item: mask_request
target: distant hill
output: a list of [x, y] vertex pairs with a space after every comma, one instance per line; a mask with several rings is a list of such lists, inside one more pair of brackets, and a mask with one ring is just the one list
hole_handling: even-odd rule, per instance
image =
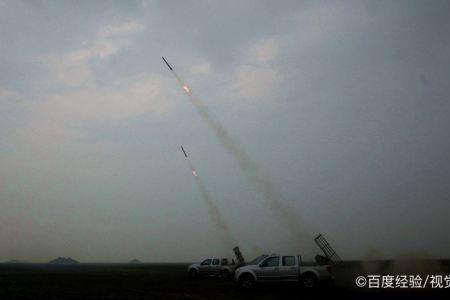
[[23, 263], [21, 261], [14, 259], [9, 261], [6, 262], [6, 263], [10, 264]]
[[129, 263], [134, 264], [141, 264], [142, 262], [140, 260], [136, 259], [131, 259], [133, 260], [129, 261]]
[[79, 262], [69, 257], [65, 258], [66, 257], [59, 257], [55, 259], [50, 261], [49, 264], [78, 264]]

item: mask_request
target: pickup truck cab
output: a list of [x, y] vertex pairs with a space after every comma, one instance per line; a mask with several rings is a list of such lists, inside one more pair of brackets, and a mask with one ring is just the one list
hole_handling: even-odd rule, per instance
[[330, 265], [322, 266], [303, 266], [301, 262], [301, 256], [272, 254], [272, 255], [261, 256], [257, 259], [245, 266], [238, 268], [235, 272], [234, 279], [244, 288], [251, 288], [255, 283], [272, 282], [298, 282], [307, 288], [315, 288], [320, 281], [331, 280], [332, 278]]
[[191, 264], [188, 268], [188, 273], [191, 278], [193, 278], [204, 275], [211, 275], [220, 276], [227, 279], [231, 277], [236, 267], [234, 264], [229, 264], [228, 259], [226, 258], [209, 258], [199, 263]]

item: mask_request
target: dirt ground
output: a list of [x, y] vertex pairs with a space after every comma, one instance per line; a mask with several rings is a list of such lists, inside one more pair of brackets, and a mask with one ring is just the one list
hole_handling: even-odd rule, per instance
[[390, 274], [433, 274], [450, 275], [450, 261], [393, 262], [385, 261], [383, 262], [347, 262], [338, 266], [334, 266], [333, 273], [336, 279], [332, 285], [322, 285], [318, 289], [311, 291], [303, 289], [296, 284], [268, 284], [258, 286], [249, 291], [243, 290], [231, 280], [226, 280], [211, 277], [207, 278], [191, 279], [187, 277], [187, 264], [88, 264], [66, 265], [31, 264], [0, 264], [0, 299], [166, 299], [310, 299], [343, 297], [347, 299], [397, 299], [401, 298], [414, 299], [449, 299], [450, 289], [406, 289], [376, 290], [356, 287], [355, 278], [360, 275], [373, 274], [385, 275]]

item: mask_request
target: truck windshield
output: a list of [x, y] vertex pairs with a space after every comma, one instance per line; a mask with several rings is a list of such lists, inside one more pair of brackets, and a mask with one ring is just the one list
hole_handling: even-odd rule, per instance
[[256, 258], [248, 263], [250, 265], [256, 265], [262, 261], [262, 260], [268, 256], [268, 255], [267, 255], [264, 254], [260, 256]]

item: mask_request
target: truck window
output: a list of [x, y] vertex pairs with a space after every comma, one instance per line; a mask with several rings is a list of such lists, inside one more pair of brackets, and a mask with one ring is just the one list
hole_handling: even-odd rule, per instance
[[222, 259], [221, 264], [222, 265], [224, 266], [228, 265], [228, 261], [225, 257], [225, 259]]
[[282, 265], [285, 266], [295, 266], [295, 257], [293, 256], [283, 256], [282, 261]]
[[278, 256], [276, 257], [270, 257], [265, 260], [262, 264], [263, 267], [275, 267], [279, 266], [279, 258]]
[[219, 259], [213, 259], [212, 261], [212, 265], [219, 265]]
[[205, 260], [200, 264], [203, 265], [210, 265], [211, 263], [211, 259], [207, 259]]

